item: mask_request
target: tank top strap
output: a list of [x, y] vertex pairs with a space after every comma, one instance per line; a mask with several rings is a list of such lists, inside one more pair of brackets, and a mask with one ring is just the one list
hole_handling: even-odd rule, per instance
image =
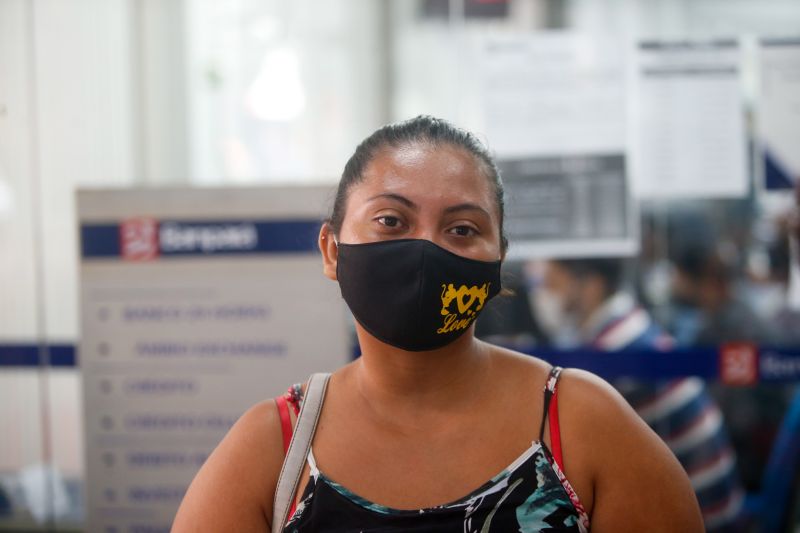
[[558, 404], [557, 385], [563, 368], [554, 365], [549, 374], [544, 389], [544, 394], [543, 411], [541, 421], [539, 436], [539, 441], [543, 443], [545, 423], [549, 422], [548, 426], [550, 431], [551, 452], [555, 461], [563, 472], [563, 460], [561, 447], [560, 430], [558, 416]]

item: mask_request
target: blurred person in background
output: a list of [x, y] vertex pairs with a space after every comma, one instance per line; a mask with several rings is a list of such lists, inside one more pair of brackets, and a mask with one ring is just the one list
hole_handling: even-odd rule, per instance
[[667, 327], [678, 345], [715, 345], [720, 343], [737, 341], [766, 342], [772, 338], [768, 324], [758, 316], [751, 305], [736, 293], [734, 282], [734, 269], [731, 260], [712, 246], [694, 244], [686, 246], [675, 253], [672, 283], [672, 295]]
[[[689, 475], [700, 504], [708, 531], [732, 531], [738, 527], [744, 493], [736, 469], [736, 457], [724, 426], [722, 414], [701, 380], [697, 378], [682, 378], [663, 383], [644, 383], [622, 380], [616, 385], [636, 411], [665, 442], [677, 457]], [[547, 261], [541, 269], [541, 283], [533, 293], [536, 318], [561, 348], [587, 347], [607, 351], [632, 349], [663, 350], [672, 347], [672, 340], [623, 287], [624, 264], [621, 259], [596, 258]]]
[[622, 290], [623, 264], [621, 259], [568, 259], [547, 261], [543, 266], [541, 274], [542, 286], [534, 295], [534, 305], [537, 317], [556, 344], [568, 347], [583, 345], [605, 350], [614, 350], [628, 348], [645, 348], [668, 349], [672, 341], [638, 304], [629, 292]]

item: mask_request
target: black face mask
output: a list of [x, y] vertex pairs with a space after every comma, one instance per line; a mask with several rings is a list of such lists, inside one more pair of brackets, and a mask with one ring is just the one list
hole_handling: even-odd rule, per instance
[[401, 239], [362, 244], [338, 244], [337, 275], [342, 295], [357, 321], [372, 335], [385, 343], [409, 351], [431, 350], [445, 346], [467, 331], [488, 300], [500, 291], [500, 261], [489, 262], [470, 259], [452, 253], [427, 240]]

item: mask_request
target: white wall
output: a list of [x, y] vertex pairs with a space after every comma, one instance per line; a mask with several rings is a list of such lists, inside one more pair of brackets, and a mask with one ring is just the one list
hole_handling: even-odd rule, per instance
[[2, 199], [0, 203], [0, 342], [20, 338], [35, 338], [36, 328], [34, 238], [31, 209], [33, 191], [31, 180], [34, 152], [31, 146], [32, 127], [31, 120], [31, 88], [29, 62], [31, 44], [28, 38], [28, 11], [25, 0], [3, 0], [0, 4], [0, 195]]
[[[136, 183], [137, 134], [141, 126], [140, 106], [134, 97], [133, 48], [136, 42], [131, 26], [133, 2], [125, 0], [1, 0], [0, 5], [0, 186], [10, 191], [11, 201], [0, 216], [0, 343], [76, 342], [78, 329], [77, 242], [74, 195], [75, 187], [87, 185], [120, 185]], [[0, 424], [9, 431], [0, 442], [0, 471], [12, 471], [41, 461], [53, 461], [66, 475], [79, 476], [82, 469], [82, 428], [78, 370], [3, 369], [0, 373]], [[42, 419], [40, 406], [50, 407]]]

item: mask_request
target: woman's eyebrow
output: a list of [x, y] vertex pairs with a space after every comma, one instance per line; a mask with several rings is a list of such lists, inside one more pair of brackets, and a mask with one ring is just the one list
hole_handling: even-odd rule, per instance
[[456, 205], [450, 206], [444, 209], [444, 214], [450, 214], [455, 212], [464, 211], [478, 211], [484, 214], [488, 217], [490, 217], [489, 212], [484, 208], [476, 204], [472, 203], [462, 203]]
[[418, 206], [413, 202], [407, 198], [401, 195], [394, 193], [382, 193], [369, 198], [367, 201], [370, 202], [379, 199], [388, 199], [396, 201], [404, 205], [409, 208], [414, 210], [418, 210]]

